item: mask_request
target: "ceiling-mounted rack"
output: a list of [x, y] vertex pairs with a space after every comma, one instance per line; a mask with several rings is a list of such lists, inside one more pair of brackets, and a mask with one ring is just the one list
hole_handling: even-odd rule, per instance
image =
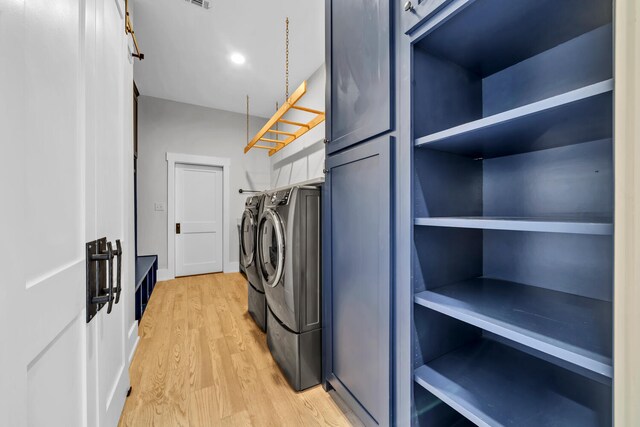
[[[269, 149], [269, 156], [274, 154], [325, 120], [325, 113], [317, 110], [301, 106], [297, 104], [306, 93], [307, 89], [307, 82], [304, 81], [252, 139], [251, 139], [243, 151], [246, 153], [253, 148]], [[285, 114], [293, 109], [306, 112], [313, 115], [312, 119], [306, 122], [288, 120], [284, 118]], [[293, 132], [271, 129], [278, 123], [280, 123], [296, 127], [298, 128]], [[285, 135], [286, 139], [277, 139], [277, 135]], [[273, 145], [268, 145], [258, 144], [259, 140]], [[264, 136], [268, 134], [273, 134], [276, 138], [270, 138]]]
[[[289, 97], [289, 20], [287, 17], [286, 22], [285, 76], [285, 102], [282, 106], [278, 108], [276, 103], [276, 112], [256, 135], [249, 141], [244, 149], [245, 154], [253, 148], [267, 149], [270, 157], [306, 133], [325, 120], [325, 112], [299, 105], [297, 104], [307, 91], [307, 80], [303, 81], [301, 85]], [[291, 110], [298, 110], [313, 115], [309, 121], [290, 120], [283, 117]], [[279, 123], [291, 126], [295, 128], [290, 131], [281, 130], [278, 126]], [[247, 96], [247, 133], [249, 126], [249, 102]], [[280, 136], [285, 136], [286, 138], [280, 140]], [[258, 144], [260, 142], [267, 144]], [[265, 136], [270, 133], [269, 137]]]

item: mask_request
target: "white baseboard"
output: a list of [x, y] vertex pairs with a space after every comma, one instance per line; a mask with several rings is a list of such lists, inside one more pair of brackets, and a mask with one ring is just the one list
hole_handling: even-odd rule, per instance
[[139, 343], [140, 337], [136, 335], [136, 338], [129, 355], [128, 361], [130, 367], [133, 358], [135, 354], [137, 347]]
[[158, 269], [157, 274], [157, 281], [161, 281], [172, 280], [176, 278], [172, 275], [171, 275], [169, 270], [167, 269]]
[[225, 273], [234, 273], [239, 272], [239, 262], [229, 262], [228, 268], [223, 272]]
[[[171, 280], [175, 279], [175, 276], [171, 275], [168, 269], [158, 269], [157, 274], [157, 281], [164, 281]], [[239, 262], [229, 262], [228, 268], [224, 270], [224, 273], [234, 273], [239, 272]]]
[[134, 321], [131, 326], [128, 332], [127, 340], [128, 344], [127, 348], [129, 348], [129, 364], [131, 363], [132, 359], [139, 341], [138, 330], [138, 322]]

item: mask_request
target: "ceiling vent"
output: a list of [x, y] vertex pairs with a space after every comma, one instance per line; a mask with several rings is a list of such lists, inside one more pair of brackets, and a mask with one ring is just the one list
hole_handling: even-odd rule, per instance
[[210, 4], [211, 2], [207, 0], [184, 0], [192, 4], [200, 7], [206, 9], [210, 9], [211, 5]]

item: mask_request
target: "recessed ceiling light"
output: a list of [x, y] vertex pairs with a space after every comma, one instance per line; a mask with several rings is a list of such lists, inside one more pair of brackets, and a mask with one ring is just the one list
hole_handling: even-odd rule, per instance
[[246, 59], [242, 54], [235, 52], [237, 53], [232, 53], [230, 57], [231, 61], [236, 64], [241, 65], [245, 63]]

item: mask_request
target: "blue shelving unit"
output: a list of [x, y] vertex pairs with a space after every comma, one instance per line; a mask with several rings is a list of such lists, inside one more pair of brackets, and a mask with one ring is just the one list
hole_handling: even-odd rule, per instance
[[453, 0], [439, 1], [430, 16], [423, 13], [431, 3], [422, 6], [412, 20], [405, 20], [406, 35], [401, 36], [404, 66], [411, 76], [400, 88], [406, 92], [409, 134], [412, 195], [411, 269], [413, 305], [411, 313], [412, 423], [417, 426], [441, 427], [469, 423], [484, 426], [612, 426], [613, 187], [613, 5], [611, 0]]
[[136, 320], [140, 321], [146, 309], [147, 305], [157, 281], [157, 275], [158, 263], [156, 255], [151, 255], [147, 256], [136, 256], [135, 275], [135, 302], [136, 300], [135, 310]]
[[415, 381], [420, 385], [479, 426], [512, 426], [527, 427], [554, 426], [600, 426], [610, 424], [609, 416], [611, 409], [610, 388], [602, 384], [492, 340], [481, 339], [439, 357], [415, 370]]

